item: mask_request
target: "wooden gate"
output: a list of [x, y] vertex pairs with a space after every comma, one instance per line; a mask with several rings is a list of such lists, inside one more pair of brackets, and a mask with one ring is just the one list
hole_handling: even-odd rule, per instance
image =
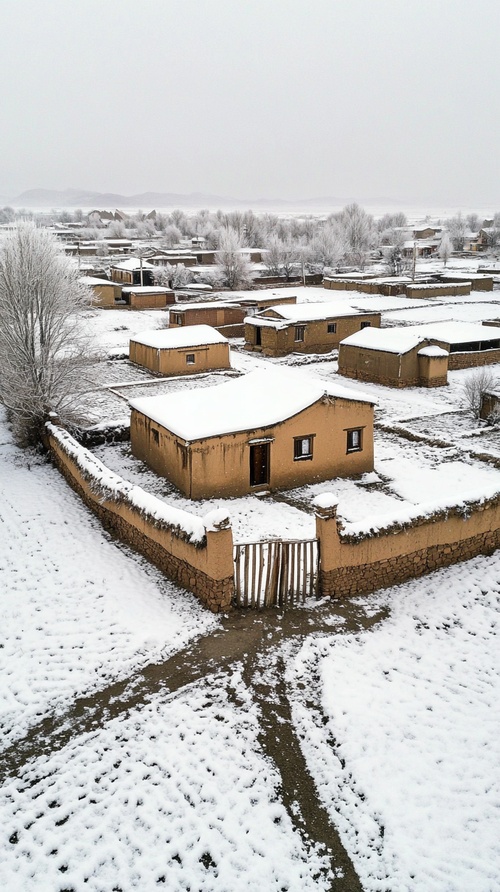
[[235, 592], [236, 607], [261, 609], [271, 607], [287, 608], [304, 602], [307, 597], [317, 596], [319, 554], [318, 539], [281, 541], [277, 540], [240, 544], [234, 546]]

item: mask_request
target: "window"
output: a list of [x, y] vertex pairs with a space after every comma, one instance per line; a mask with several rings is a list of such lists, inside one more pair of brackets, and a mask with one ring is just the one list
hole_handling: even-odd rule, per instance
[[347, 453], [358, 451], [362, 451], [362, 428], [352, 429], [347, 431]]
[[158, 445], [159, 445], [159, 431], [154, 429], [151, 430], [153, 442]]
[[301, 325], [297, 326], [295, 326], [295, 342], [303, 342], [305, 337], [305, 326]]
[[313, 456], [313, 434], [305, 437], [298, 437], [294, 438], [294, 460], [311, 460]]
[[183, 316], [180, 314], [173, 314], [173, 320], [174, 324], [179, 325], [179, 326], [183, 324]]
[[363, 321], [365, 322], [361, 322], [361, 330], [367, 328], [367, 327], [371, 327], [371, 323], [368, 321]]
[[186, 364], [195, 364], [195, 354], [193, 353], [190, 353], [186, 354]]
[[332, 322], [329, 322], [327, 325], [327, 332], [330, 333], [336, 333], [337, 329], [337, 324]]

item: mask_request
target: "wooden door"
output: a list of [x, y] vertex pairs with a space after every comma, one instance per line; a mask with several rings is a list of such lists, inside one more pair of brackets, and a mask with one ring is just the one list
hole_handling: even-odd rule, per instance
[[253, 486], [269, 484], [270, 478], [270, 443], [258, 443], [250, 446], [250, 485]]

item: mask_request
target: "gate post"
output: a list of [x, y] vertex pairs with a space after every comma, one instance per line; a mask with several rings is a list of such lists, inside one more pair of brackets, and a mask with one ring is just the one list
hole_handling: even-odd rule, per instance
[[319, 595], [335, 597], [334, 584], [334, 572], [340, 567], [340, 551], [341, 545], [339, 535], [339, 522], [337, 516], [337, 509], [338, 499], [331, 493], [323, 493], [314, 500], [316, 519], [316, 534], [319, 544]]

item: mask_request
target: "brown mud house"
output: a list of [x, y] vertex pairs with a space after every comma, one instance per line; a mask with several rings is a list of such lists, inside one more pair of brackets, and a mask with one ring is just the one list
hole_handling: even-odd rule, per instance
[[204, 324], [180, 329], [166, 329], [147, 331], [134, 335], [129, 344], [129, 360], [161, 375], [173, 375], [194, 374], [210, 370], [230, 368], [230, 353], [228, 340], [213, 328]]
[[355, 332], [368, 327], [380, 327], [381, 313], [359, 311], [340, 300], [333, 302], [309, 303], [293, 305], [280, 305], [271, 307], [255, 315], [245, 317], [245, 346], [247, 350], [260, 352], [268, 356], [282, 356], [293, 352], [308, 353], [325, 353], [337, 348], [340, 341]]
[[352, 335], [339, 344], [338, 373], [347, 377], [394, 387], [424, 386], [428, 388], [447, 385], [448, 351], [436, 345], [431, 345], [430, 340], [409, 328], [367, 329]]
[[131, 257], [119, 263], [112, 265], [110, 270], [111, 280], [122, 285], [150, 286], [154, 285], [153, 272], [155, 268], [152, 264], [143, 259], [134, 257]]
[[121, 288], [117, 283], [97, 277], [91, 276], [82, 276], [79, 280], [81, 283], [90, 287], [93, 293], [92, 300], [92, 305], [103, 308], [114, 308], [121, 298]]
[[160, 286], [139, 286], [126, 286], [122, 287], [121, 298], [118, 302], [119, 308], [137, 309], [162, 309], [169, 305], [174, 303], [175, 295], [173, 291]]
[[346, 390], [339, 385], [331, 385], [295, 370], [278, 368], [258, 371], [214, 387], [135, 400], [131, 401], [131, 445], [133, 454], [148, 464], [159, 474], [168, 478], [187, 496], [193, 499], [235, 496], [256, 492], [285, 489], [337, 477], [349, 477], [373, 470], [373, 400]]

